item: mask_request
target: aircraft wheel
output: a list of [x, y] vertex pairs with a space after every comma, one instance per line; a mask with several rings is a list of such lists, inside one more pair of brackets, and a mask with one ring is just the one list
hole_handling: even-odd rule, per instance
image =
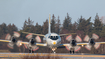
[[31, 53], [31, 50], [29, 50], [29, 53]]
[[34, 51], [31, 52], [34, 53]]
[[74, 50], [73, 53], [74, 55]]
[[71, 49], [70, 51], [70, 55], [72, 53]]

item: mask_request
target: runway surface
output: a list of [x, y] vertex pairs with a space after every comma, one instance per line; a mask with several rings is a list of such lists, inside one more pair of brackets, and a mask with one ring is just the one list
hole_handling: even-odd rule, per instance
[[47, 56], [54, 57], [58, 57], [62, 59], [72, 59], [70, 58], [77, 59], [105, 59], [105, 55], [101, 55], [95, 54], [96, 55], [92, 54], [86, 54], [82, 53], [80, 54], [76, 54], [62, 53], [54, 53], [56, 54], [52, 53], [0, 53], [0, 59], [3, 58], [20, 58], [24, 56], [42, 56], [46, 57]]

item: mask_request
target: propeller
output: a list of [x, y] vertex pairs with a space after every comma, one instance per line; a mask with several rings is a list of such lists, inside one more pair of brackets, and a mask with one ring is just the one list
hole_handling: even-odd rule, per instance
[[70, 42], [70, 45], [65, 47], [67, 48], [66, 49], [70, 51], [71, 48], [74, 48], [75, 51], [77, 51], [81, 49], [81, 47], [76, 45], [76, 42], [82, 42], [81, 38], [77, 35], [75, 39], [76, 40], [72, 39], [72, 35], [70, 35], [66, 37], [66, 40]]
[[9, 33], [8, 33], [5, 38], [6, 40], [10, 40], [11, 42], [7, 44], [8, 47], [12, 49], [13, 49], [14, 44], [15, 44], [19, 47], [23, 44], [19, 44], [21, 43], [21, 40], [18, 40], [17, 42], [16, 38], [20, 37], [20, 34], [19, 33], [14, 31], [14, 33], [12, 37]]
[[31, 50], [35, 51], [39, 49], [39, 47], [38, 47], [33, 43], [40, 42], [41, 42], [41, 38], [38, 36], [36, 36], [34, 40], [32, 37], [32, 34], [31, 33], [26, 36], [26, 37], [29, 41], [30, 39], [29, 44], [24, 44], [24, 45], [27, 50], [27, 47], [30, 51]]
[[101, 44], [95, 44], [95, 41], [93, 40], [98, 40], [99, 38], [99, 36], [94, 33], [93, 32], [92, 37], [91, 39], [88, 35], [85, 36], [84, 41], [89, 42], [89, 44], [84, 47], [88, 50], [91, 50], [91, 48], [93, 45], [95, 49], [98, 49], [100, 45]]

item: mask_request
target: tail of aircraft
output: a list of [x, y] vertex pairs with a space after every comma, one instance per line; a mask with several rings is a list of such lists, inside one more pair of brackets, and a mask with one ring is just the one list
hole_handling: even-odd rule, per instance
[[48, 29], [48, 33], [51, 33], [51, 29], [50, 26], [51, 26], [50, 23], [51, 25], [50, 19], [50, 15], [49, 13], [49, 18]]

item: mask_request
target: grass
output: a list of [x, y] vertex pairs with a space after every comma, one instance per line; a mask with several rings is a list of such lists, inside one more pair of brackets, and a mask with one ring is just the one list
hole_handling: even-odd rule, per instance
[[62, 59], [59, 57], [50, 56], [50, 54], [46, 55], [41, 56], [43, 55], [40, 56], [40, 54], [37, 54], [33, 55], [26, 55], [21, 58], [24, 59]]
[[6, 52], [7, 53], [11, 52], [8, 50], [0, 50], [0, 53]]

